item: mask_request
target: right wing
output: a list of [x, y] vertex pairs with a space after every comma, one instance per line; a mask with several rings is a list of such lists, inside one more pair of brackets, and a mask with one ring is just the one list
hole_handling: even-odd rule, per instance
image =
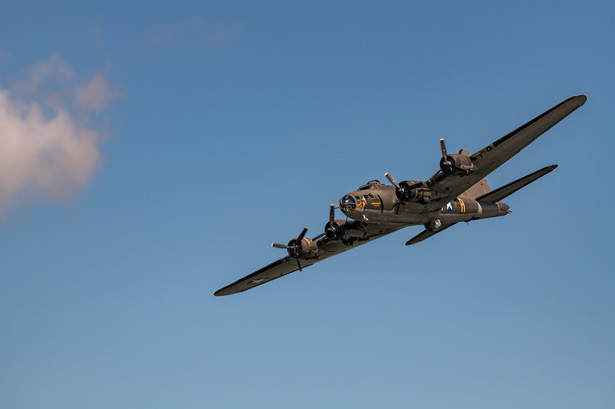
[[[291, 256], [286, 256], [266, 266], [247, 276], [242, 278], [231, 284], [215, 292], [214, 295], [221, 296], [242, 292], [275, 279], [299, 270], [297, 263]], [[301, 268], [307, 267], [319, 260], [306, 260], [302, 263]]]
[[352, 229], [354, 239], [348, 240], [345, 242], [339, 239], [330, 239], [325, 236], [313, 241], [317, 243], [318, 252], [317, 256], [309, 259], [286, 256], [258, 270], [215, 292], [214, 295], [221, 296], [233, 294], [245, 291], [278, 278], [310, 266], [318, 262], [356, 247], [405, 227], [407, 225], [371, 225], [354, 221], [347, 224], [346, 230]]

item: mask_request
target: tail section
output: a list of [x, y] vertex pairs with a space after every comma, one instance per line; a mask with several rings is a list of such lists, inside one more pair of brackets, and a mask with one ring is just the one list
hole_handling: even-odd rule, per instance
[[470, 197], [470, 198], [478, 200], [477, 197], [483, 196], [492, 191], [485, 177], [477, 183], [468, 189], [464, 194]]
[[[478, 211], [475, 216], [471, 220], [483, 219], [492, 217], [503, 216], [509, 213], [510, 207], [501, 201], [503, 199], [552, 171], [558, 166], [556, 165], [551, 165], [530, 174], [497, 189], [492, 191], [485, 178], [482, 179], [465, 192], [464, 195], [478, 202]], [[425, 230], [406, 242], [407, 246], [420, 242], [449, 227], [457, 223], [457, 220], [435, 231]]]

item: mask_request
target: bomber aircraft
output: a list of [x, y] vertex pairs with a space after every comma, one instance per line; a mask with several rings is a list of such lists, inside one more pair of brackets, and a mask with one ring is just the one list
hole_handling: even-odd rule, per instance
[[439, 140], [441, 149], [440, 169], [427, 181], [406, 180], [398, 182], [389, 173], [384, 174], [392, 185], [384, 185], [376, 179], [343, 196], [339, 202], [339, 210], [346, 216], [346, 220], [335, 219], [335, 206], [330, 204], [329, 219], [324, 228], [324, 232], [310, 239], [306, 237], [307, 227], [286, 244], [272, 243], [273, 247], [286, 249], [287, 255], [247, 276], [215, 292], [216, 297], [245, 291], [275, 279], [312, 265], [318, 262], [408, 226], [424, 225], [425, 230], [407, 241], [405, 245], [412, 245], [428, 238], [458, 223], [507, 215], [510, 209], [503, 199], [555, 169], [558, 165], [551, 165], [532, 173], [495, 190], [491, 190], [485, 177], [572, 112], [584, 104], [587, 98], [584, 94], [570, 98], [473, 154], [463, 149], [456, 154], [448, 153], [443, 139]]

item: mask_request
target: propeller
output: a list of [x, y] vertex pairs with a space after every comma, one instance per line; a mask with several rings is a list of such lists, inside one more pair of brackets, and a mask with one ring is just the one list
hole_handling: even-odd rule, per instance
[[442, 155], [443, 156], [441, 161], [440, 164], [441, 169], [446, 173], [452, 173], [455, 169], [454, 164], [449, 160], [445, 143], [444, 138], [440, 138], [440, 143]]
[[447, 156], [447, 152], [445, 143], [444, 138], [441, 138], [440, 141], [441, 150], [443, 158], [446, 160]]
[[408, 187], [405, 183], [400, 185], [389, 173], [385, 173], [385, 177], [396, 187], [397, 204], [395, 212], [396, 216], [398, 214], [400, 207], [406, 197], [407, 198], [409, 196]]
[[303, 250], [302, 241], [306, 234], [309, 228], [305, 227], [297, 238], [291, 239], [287, 245], [275, 243], [272, 243], [271, 247], [286, 249], [289, 255], [297, 260], [297, 264], [301, 272], [302, 268], [300, 263], [299, 258]]
[[400, 187], [396, 180], [388, 173], [385, 173], [385, 177], [397, 188], [399, 189]]
[[325, 232], [324, 234], [330, 239], [336, 239], [340, 231], [340, 226], [336, 223], [334, 218], [335, 216], [335, 208], [334, 204], [330, 204], [329, 220], [325, 226]]

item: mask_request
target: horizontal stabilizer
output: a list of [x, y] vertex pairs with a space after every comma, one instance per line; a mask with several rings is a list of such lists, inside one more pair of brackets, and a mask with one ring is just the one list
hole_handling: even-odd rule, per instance
[[557, 168], [557, 165], [551, 165], [546, 167], [521, 178], [486, 194], [475, 199], [480, 202], [497, 202], [501, 200], [545, 175]]
[[434, 232], [428, 231], [430, 230], [425, 230], [416, 236], [405, 243], [407, 247], [408, 246], [422, 241], [454, 225], [456, 223], [453, 223]]

